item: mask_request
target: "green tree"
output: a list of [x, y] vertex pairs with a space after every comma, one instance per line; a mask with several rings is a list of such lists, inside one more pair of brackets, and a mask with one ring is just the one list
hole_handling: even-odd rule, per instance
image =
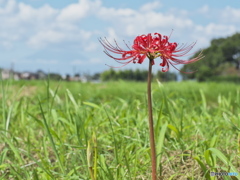
[[49, 79], [53, 80], [57, 80], [57, 81], [62, 79], [62, 76], [60, 74], [54, 73], [50, 73], [48, 74], [49, 78]]
[[[136, 81], [147, 81], [148, 73], [148, 71], [147, 70], [143, 70], [137, 69], [134, 71], [130, 69], [131, 70], [125, 70], [115, 71], [112, 69], [105, 71], [100, 75], [102, 81], [106, 81], [113, 80], [111, 81], [118, 80]], [[177, 79], [177, 77], [175, 73], [168, 72], [164, 73], [161, 73], [161, 77], [157, 74], [156, 77], [161, 79], [162, 76], [164, 81], [173, 81]], [[154, 77], [153, 73], [152, 76], [153, 77]]]
[[116, 80], [117, 78], [117, 73], [112, 69], [105, 71], [103, 73], [102, 72], [100, 76], [102, 81]]
[[[235, 67], [237, 70], [240, 69], [240, 33], [237, 33], [233, 35], [233, 36], [225, 38], [213, 39], [209, 48], [203, 49], [204, 59], [192, 64], [184, 65], [181, 71], [189, 72], [190, 71], [196, 71], [195, 73], [189, 74], [183, 74], [183, 79], [196, 79], [200, 81], [204, 81], [212, 78], [216, 76], [219, 76], [226, 75], [226, 72], [228, 72], [228, 68]], [[200, 52], [199, 50], [193, 57], [196, 57]]]
[[168, 72], [157, 71], [156, 76], [156, 78], [162, 82], [171, 81], [176, 81], [177, 79], [177, 75], [175, 73], [171, 72], [168, 71]]

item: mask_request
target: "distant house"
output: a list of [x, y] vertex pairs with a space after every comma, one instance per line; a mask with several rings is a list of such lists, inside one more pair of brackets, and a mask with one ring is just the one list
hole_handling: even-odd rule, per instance
[[20, 78], [20, 73], [16, 72], [14, 72], [13, 77], [14, 80], [19, 80]]
[[68, 74], [67, 73], [66, 77], [62, 77], [60, 74], [56, 73], [50, 73], [46, 74], [41, 70], [39, 70], [35, 73], [29, 72], [30, 71], [18, 72], [14, 72], [13, 70], [7, 69], [1, 69], [0, 67], [0, 79], [4, 79], [2, 80], [8, 79], [21, 80], [19, 79], [28, 80], [36, 80], [40, 79], [41, 80], [49, 78], [50, 79], [54, 80], [58, 80], [63, 79], [67, 81], [73, 81], [86, 82], [90, 80], [89, 77], [91, 77], [86, 75], [80, 76], [80, 74], [76, 74], [72, 77]]
[[37, 73], [33, 73], [25, 71], [25, 72], [20, 73], [20, 79], [31, 80], [39, 79], [38, 74]]
[[30, 75], [30, 72], [23, 72], [21, 73], [20, 74], [20, 78], [23, 79], [29, 79]]
[[80, 74], [76, 74], [73, 76], [72, 76], [68, 74], [67, 75], [62, 77], [62, 79], [63, 79], [67, 81], [76, 81], [83, 82], [87, 82], [88, 80], [86, 76], [80, 76]]
[[85, 76], [81, 76], [83, 77], [80, 77], [81, 82], [86, 83], [88, 80], [89, 79]]
[[3, 80], [8, 79], [10, 78], [12, 73], [11, 74], [11, 70], [5, 69], [1, 69], [1, 77]]
[[37, 74], [37, 79], [44, 79], [48, 76], [41, 70], [39, 70], [35, 73]]
[[72, 81], [81, 81], [81, 78], [79, 74], [75, 74], [74, 76], [69, 79]]
[[0, 75], [1, 79], [3, 79], [4, 80], [12, 78], [15, 80], [19, 80], [20, 79], [19, 75], [20, 74], [9, 69], [0, 69], [1, 77]]

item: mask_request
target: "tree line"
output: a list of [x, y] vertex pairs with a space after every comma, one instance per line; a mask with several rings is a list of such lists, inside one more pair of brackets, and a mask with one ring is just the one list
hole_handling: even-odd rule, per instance
[[[111, 69], [103, 72], [102, 72], [100, 76], [102, 81], [113, 81], [118, 80], [137, 81], [147, 81], [148, 73], [148, 71], [146, 70], [142, 70], [138, 69], [134, 70], [130, 69], [126, 70], [117, 70]], [[153, 79], [154, 78], [156, 78], [160, 80], [161, 82], [166, 81], [176, 81], [177, 79], [177, 75], [174, 73], [170, 72], [166, 72], [164, 73], [160, 71], [156, 72], [158, 73], [152, 74]]]

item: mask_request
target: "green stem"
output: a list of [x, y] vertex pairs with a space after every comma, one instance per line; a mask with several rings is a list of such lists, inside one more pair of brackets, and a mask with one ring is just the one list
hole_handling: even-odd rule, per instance
[[152, 180], [156, 180], [157, 179], [156, 164], [156, 152], [155, 148], [154, 131], [153, 117], [152, 110], [152, 102], [151, 91], [151, 87], [152, 69], [152, 63], [153, 59], [149, 58], [149, 62], [148, 79], [147, 91], [148, 97], [148, 110], [149, 128], [150, 145], [151, 151], [151, 160], [152, 176]]

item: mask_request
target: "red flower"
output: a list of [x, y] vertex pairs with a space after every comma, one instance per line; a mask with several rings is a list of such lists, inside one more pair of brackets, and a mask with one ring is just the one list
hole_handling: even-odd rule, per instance
[[[163, 36], [158, 33], [154, 33], [153, 35], [149, 33], [148, 35], [142, 35], [136, 37], [131, 48], [125, 43], [129, 50], [124, 50], [118, 46], [117, 42], [115, 40], [115, 47], [105, 38], [99, 40], [105, 49], [105, 53], [110, 57], [123, 64], [124, 66], [131, 62], [136, 63], [136, 62], [141, 64], [144, 60], [147, 57], [152, 60], [152, 64], [154, 64], [154, 59], [158, 57], [162, 59], [160, 66], [163, 66], [162, 71], [165, 72], [169, 70], [169, 64], [173, 66], [174, 68], [178, 70], [174, 65], [183, 64], [187, 64], [192, 63], [199, 60], [203, 58], [202, 52], [196, 57], [192, 59], [188, 60], [182, 60], [177, 58], [179, 57], [191, 55], [187, 53], [195, 46], [196, 42], [189, 45], [184, 44], [178, 47], [179, 44], [175, 43], [169, 43], [169, 36]], [[119, 54], [122, 56], [119, 58], [113, 57], [109, 52], [116, 53], [114, 54]]]

